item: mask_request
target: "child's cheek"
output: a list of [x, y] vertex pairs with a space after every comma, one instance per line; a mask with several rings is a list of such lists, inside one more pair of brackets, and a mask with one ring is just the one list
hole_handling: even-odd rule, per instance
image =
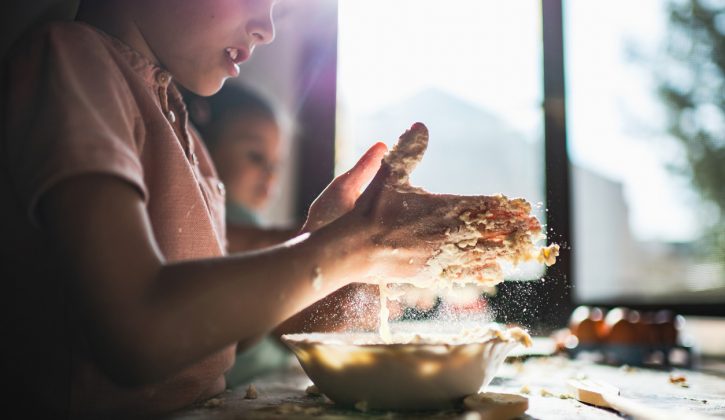
[[253, 194], [259, 181], [259, 176], [258, 172], [253, 170], [248, 167], [240, 168], [237, 174], [237, 178], [239, 186], [240, 193], [246, 196], [254, 195]]

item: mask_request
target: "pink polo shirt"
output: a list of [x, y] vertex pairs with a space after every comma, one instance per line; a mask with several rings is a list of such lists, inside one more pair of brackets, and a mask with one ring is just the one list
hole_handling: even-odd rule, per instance
[[34, 34], [6, 66], [2, 119], [0, 190], [4, 203], [0, 212], [2, 289], [1, 308], [3, 380], [30, 397], [75, 414], [119, 409], [125, 413], [146, 413], [173, 410], [220, 392], [225, 388], [223, 374], [234, 363], [233, 345], [156, 385], [132, 389], [116, 386], [92, 361], [81, 330], [76, 322], [58, 262], [53, 258], [53, 245], [36, 221], [37, 201], [62, 180], [81, 174], [97, 173], [115, 176], [135, 188], [144, 200], [158, 246], [168, 262], [218, 256], [225, 254], [224, 189], [202, 143], [188, 125], [186, 108], [168, 73], [118, 40], [89, 25], [76, 22], [55, 23]]

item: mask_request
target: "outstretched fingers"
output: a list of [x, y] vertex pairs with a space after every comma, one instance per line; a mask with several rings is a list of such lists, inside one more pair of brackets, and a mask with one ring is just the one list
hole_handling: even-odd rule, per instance
[[377, 198], [379, 197], [382, 190], [389, 181], [391, 171], [389, 165], [383, 162], [378, 169], [376, 174], [356, 201], [355, 205], [365, 207], [365, 212], [372, 210], [374, 204]]
[[387, 151], [387, 147], [383, 142], [378, 142], [369, 148], [351, 169], [336, 179], [337, 184], [335, 188], [339, 188], [342, 194], [351, 205], [357, 200], [366, 184], [368, 184], [373, 177], [379, 170], [383, 157]]
[[368, 150], [346, 174], [346, 182], [352, 187], [356, 187], [355, 190], [359, 192], [373, 177], [376, 174], [380, 167], [383, 157], [387, 151], [387, 147], [383, 142], [378, 142], [371, 146]]

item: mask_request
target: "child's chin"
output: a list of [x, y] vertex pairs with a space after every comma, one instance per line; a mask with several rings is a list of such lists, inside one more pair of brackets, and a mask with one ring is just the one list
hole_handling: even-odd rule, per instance
[[219, 77], [215, 78], [209, 78], [203, 79], [188, 83], [183, 83], [183, 81], [177, 80], [180, 83], [187, 89], [192, 92], [198, 95], [203, 96], [210, 96], [216, 93], [221, 89], [228, 77]]
[[196, 93], [201, 96], [210, 96], [216, 94], [222, 87], [226, 78], [221, 81], [221, 83], [215, 84], [199, 89], [200, 90], [194, 93]]

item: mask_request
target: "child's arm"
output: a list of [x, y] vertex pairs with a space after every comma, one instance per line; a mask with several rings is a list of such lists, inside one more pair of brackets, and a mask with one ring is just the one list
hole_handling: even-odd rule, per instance
[[[132, 384], [154, 382], [233, 342], [262, 334], [303, 308], [343, 285], [345, 269], [355, 271], [357, 253], [351, 252], [352, 235], [332, 229], [322, 229], [294, 246], [280, 246], [257, 253], [232, 257], [166, 264], [155, 243], [144, 204], [139, 194], [124, 182], [108, 176], [81, 176], [64, 182], [49, 191], [41, 206], [44, 222], [61, 259], [66, 263], [69, 283], [95, 356], [117, 381]], [[326, 278], [319, 291], [311, 286], [316, 265]]]
[[299, 231], [299, 229], [264, 228], [253, 226], [227, 226], [227, 239], [229, 243], [228, 250], [229, 253], [239, 253], [262, 248], [282, 243], [295, 236]]
[[[42, 221], [60, 258], [65, 264], [68, 281], [77, 310], [94, 355], [105, 370], [118, 382], [136, 384], [157, 381], [234, 342], [253, 338], [267, 332], [292, 315], [351, 281], [361, 280], [369, 269], [384, 273], [413, 274], [426, 259], [431, 250], [406, 249], [396, 253], [378, 252], [388, 248], [374, 245], [370, 239], [383, 229], [378, 220], [373, 220], [362, 211], [353, 211], [292, 244], [280, 246], [253, 253], [228, 257], [166, 264], [155, 243], [143, 200], [137, 189], [116, 177], [101, 175], [84, 175], [67, 179], [49, 190], [40, 203]], [[318, 288], [312, 285], [318, 269], [323, 279]], [[416, 264], [407, 264], [411, 257], [416, 259]]]

